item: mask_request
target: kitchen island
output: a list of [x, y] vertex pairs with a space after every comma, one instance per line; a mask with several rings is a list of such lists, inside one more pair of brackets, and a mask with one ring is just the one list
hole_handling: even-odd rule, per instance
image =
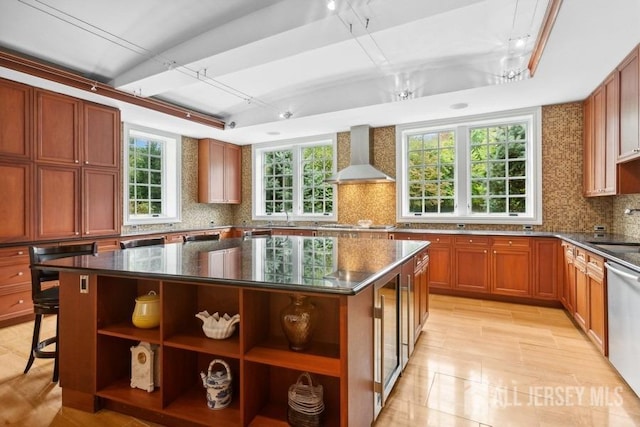
[[[287, 391], [303, 372], [309, 372], [324, 391], [324, 426], [370, 426], [400, 370], [401, 328], [408, 328], [400, 303], [401, 276], [419, 255], [424, 258], [429, 242], [311, 237], [278, 236], [144, 247], [51, 261], [38, 267], [60, 270], [60, 380], [64, 406], [90, 411], [107, 408], [168, 425], [287, 425]], [[319, 312], [311, 345], [304, 351], [291, 351], [280, 324], [280, 311], [289, 304], [291, 293], [306, 295]], [[209, 410], [200, 376], [214, 359], [223, 359], [231, 366], [233, 397], [231, 405], [221, 410]], [[152, 392], [131, 387], [132, 348], [144, 341], [154, 349], [155, 375]], [[241, 321], [235, 333], [226, 340], [207, 339], [195, 314], [205, 310], [233, 315], [239, 312]], [[152, 291], [160, 296], [161, 318], [159, 327], [150, 329], [134, 328], [131, 318], [136, 298]], [[389, 359], [388, 343], [395, 344]]]

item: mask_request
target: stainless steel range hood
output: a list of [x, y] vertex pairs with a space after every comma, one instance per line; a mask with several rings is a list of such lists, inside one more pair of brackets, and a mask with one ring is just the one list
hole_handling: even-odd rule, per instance
[[379, 183], [394, 182], [394, 179], [375, 168], [370, 164], [370, 160], [372, 153], [372, 142], [369, 125], [351, 126], [351, 140], [350, 165], [324, 181], [329, 183], [342, 184]]

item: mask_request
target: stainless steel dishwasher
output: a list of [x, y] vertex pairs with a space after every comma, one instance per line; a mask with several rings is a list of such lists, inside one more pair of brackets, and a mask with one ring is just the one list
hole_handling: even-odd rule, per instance
[[604, 264], [608, 271], [607, 276], [609, 360], [637, 395], [640, 396], [640, 371], [638, 363], [638, 358], [640, 354], [640, 273], [636, 272], [621, 265], [608, 261]]

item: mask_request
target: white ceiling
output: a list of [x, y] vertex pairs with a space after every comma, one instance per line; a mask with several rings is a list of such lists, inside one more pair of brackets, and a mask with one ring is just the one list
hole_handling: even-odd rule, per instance
[[[0, 76], [121, 107], [123, 120], [199, 138], [212, 137], [241, 144], [292, 138], [347, 130], [354, 125], [381, 126], [584, 99], [640, 40], [640, 0], [564, 0], [535, 76], [504, 83], [504, 58], [521, 56], [526, 67], [549, 0], [336, 0], [336, 11], [329, 11], [324, 0], [186, 0], [168, 2], [117, 0], [104, 1], [68, 0], [2, 0], [0, 7], [0, 48], [25, 54], [75, 71], [86, 77], [144, 97], [152, 96], [218, 117], [227, 122], [227, 130], [218, 130], [111, 100], [94, 93], [67, 88], [0, 67]], [[403, 89], [412, 92], [408, 100], [401, 100], [398, 95]], [[287, 110], [293, 114], [289, 120], [278, 116]], [[469, 104], [466, 109], [451, 109], [457, 103]], [[515, 46], [517, 38], [524, 38], [524, 46]]]

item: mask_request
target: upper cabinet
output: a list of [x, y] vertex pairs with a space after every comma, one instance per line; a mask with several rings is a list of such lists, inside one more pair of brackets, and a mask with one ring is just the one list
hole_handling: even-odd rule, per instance
[[120, 205], [120, 151], [121, 147], [120, 114], [117, 109], [88, 102], [68, 96], [35, 88], [35, 152], [34, 185], [35, 231], [34, 236], [36, 240], [88, 237], [119, 234], [121, 218]]
[[640, 80], [638, 46], [625, 59], [618, 68], [619, 73], [620, 101], [619, 105], [620, 109], [619, 115], [620, 119], [620, 132], [618, 156], [618, 161], [626, 161], [640, 156]]
[[617, 157], [616, 148], [618, 144], [618, 117], [619, 113], [618, 104], [619, 95], [618, 84], [618, 74], [616, 70], [602, 83], [584, 103], [584, 192], [586, 196], [616, 195], [616, 165]]
[[241, 148], [236, 145], [211, 139], [203, 139], [199, 141], [198, 162], [199, 172], [198, 183], [198, 203], [220, 203], [239, 204], [241, 200]]
[[0, 79], [0, 156], [9, 156], [26, 160], [31, 159], [32, 147], [32, 140], [31, 136], [32, 126], [32, 88], [26, 85], [6, 80]]

